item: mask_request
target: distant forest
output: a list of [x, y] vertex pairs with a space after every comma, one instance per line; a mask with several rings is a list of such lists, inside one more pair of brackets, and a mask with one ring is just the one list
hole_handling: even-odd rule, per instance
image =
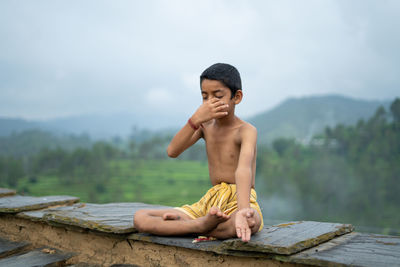
[[[264, 208], [264, 218], [288, 220], [312, 220], [351, 223], [355, 225], [371, 227], [372, 232], [400, 235], [400, 99], [395, 99], [387, 111], [381, 106], [370, 119], [358, 121], [355, 125], [339, 125], [326, 128], [324, 132], [315, 136], [306, 144], [299, 143], [295, 139], [277, 138], [269, 145], [259, 145], [257, 160], [257, 190], [259, 197], [267, 201]], [[81, 197], [83, 201], [94, 202], [127, 201], [139, 201], [169, 205], [177, 205], [192, 201], [202, 194], [199, 189], [206, 190], [208, 186], [207, 179], [208, 172], [204, 145], [200, 142], [187, 151], [177, 160], [168, 159], [165, 150], [172, 136], [155, 135], [144, 141], [116, 138], [111, 141], [92, 142], [88, 136], [58, 136], [39, 130], [30, 130], [0, 138], [0, 187], [16, 188], [21, 193], [39, 195], [63, 193]], [[268, 206], [268, 200], [279, 199], [293, 207], [289, 211]], [[160, 186], [150, 186], [149, 182], [157, 184], [157, 180]], [[189, 170], [193, 170], [193, 177], [185, 178], [191, 175]], [[189, 181], [186, 187], [181, 181]], [[123, 188], [129, 188], [129, 192]]]

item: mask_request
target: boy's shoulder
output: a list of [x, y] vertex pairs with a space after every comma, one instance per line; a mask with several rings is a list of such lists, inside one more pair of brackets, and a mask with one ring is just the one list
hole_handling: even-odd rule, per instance
[[241, 120], [241, 121], [238, 133], [239, 133], [239, 137], [241, 142], [246, 141], [248, 141], [252, 143], [257, 141], [257, 130], [255, 126], [254, 126], [250, 123], [243, 120]]
[[257, 128], [253, 125], [250, 123], [240, 119], [241, 123], [239, 128], [241, 132], [249, 132], [257, 134]]

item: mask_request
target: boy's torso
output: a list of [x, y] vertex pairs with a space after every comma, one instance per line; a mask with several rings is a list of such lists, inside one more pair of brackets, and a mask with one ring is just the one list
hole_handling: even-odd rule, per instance
[[[210, 179], [212, 184], [215, 185], [223, 182], [233, 184], [235, 183], [235, 174], [238, 164], [240, 153], [242, 138], [241, 134], [243, 127], [248, 127], [251, 125], [237, 118], [234, 124], [220, 127], [216, 124], [214, 120], [204, 124], [203, 133], [203, 137], [205, 141], [207, 153]], [[256, 162], [256, 155], [253, 156], [252, 169], [253, 176], [251, 185], [254, 189], [254, 181]]]

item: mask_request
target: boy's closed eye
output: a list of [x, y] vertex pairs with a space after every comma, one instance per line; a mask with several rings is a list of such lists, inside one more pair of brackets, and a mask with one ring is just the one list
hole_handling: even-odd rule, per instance
[[[221, 99], [224, 97], [222, 96], [216, 96], [216, 98]], [[203, 100], [208, 100], [208, 97], [203, 97]]]

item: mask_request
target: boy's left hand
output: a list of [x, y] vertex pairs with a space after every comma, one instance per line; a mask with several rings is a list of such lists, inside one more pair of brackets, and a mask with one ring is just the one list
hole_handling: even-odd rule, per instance
[[248, 223], [248, 219], [250, 219], [253, 215], [254, 217], [254, 211], [250, 208], [245, 208], [238, 211], [237, 211], [235, 219], [235, 226], [237, 237], [242, 239], [243, 242], [247, 242], [250, 240], [251, 234], [251, 230]]

